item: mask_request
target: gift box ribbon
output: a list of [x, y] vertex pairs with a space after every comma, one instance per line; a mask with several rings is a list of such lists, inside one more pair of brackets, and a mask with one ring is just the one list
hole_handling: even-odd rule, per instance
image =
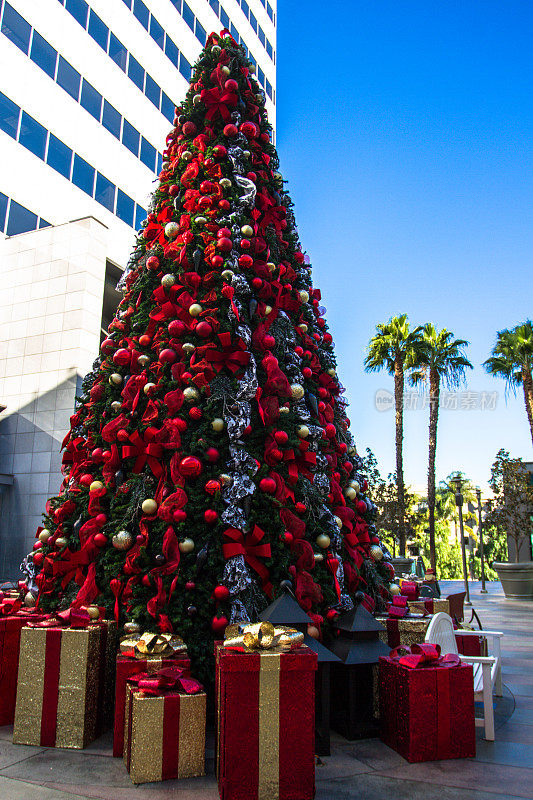
[[44, 619], [38, 622], [28, 622], [29, 627], [45, 628], [58, 627], [69, 627], [75, 629], [80, 629], [87, 628], [93, 624], [98, 624], [102, 620], [92, 620], [88, 613], [85, 609], [71, 608], [64, 611], [45, 615]]
[[461, 664], [461, 660], [457, 654], [450, 653], [441, 656], [441, 649], [439, 644], [423, 643], [421, 644], [414, 644], [410, 647], [406, 646], [401, 646], [392, 650], [389, 657], [392, 661], [410, 669], [414, 669], [428, 667], [456, 667]]
[[203, 691], [203, 686], [195, 679], [188, 677], [184, 677], [184, 669], [179, 667], [167, 667], [149, 675], [147, 672], [139, 673], [129, 678], [128, 682], [136, 685], [141, 692], [151, 695], [159, 695], [163, 690], [175, 688], [188, 694], [196, 694]]
[[120, 650], [122, 655], [132, 658], [141, 659], [146, 659], [147, 657], [156, 656], [163, 658], [175, 656], [180, 653], [186, 654], [187, 648], [181, 637], [174, 634], [159, 634], [147, 632], [142, 634], [128, 635], [121, 638], [120, 643]]
[[267, 621], [259, 623], [242, 625], [238, 624], [230, 625], [225, 630], [223, 647], [241, 652], [250, 652], [260, 650], [267, 650], [277, 652], [284, 652], [296, 649], [303, 644], [304, 634], [292, 628], [285, 626], [275, 626]]

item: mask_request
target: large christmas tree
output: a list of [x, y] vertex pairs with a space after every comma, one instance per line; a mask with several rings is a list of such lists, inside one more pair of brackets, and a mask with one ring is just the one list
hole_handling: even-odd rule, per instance
[[277, 594], [290, 588], [322, 636], [338, 612], [352, 607], [356, 594], [370, 606], [382, 604], [393, 572], [372, 527], [373, 508], [352, 438], [335, 363], [332, 340], [298, 238], [290, 200], [279, 172], [262, 92], [241, 47], [226, 33], [211, 35], [195, 67], [191, 85], [169, 135], [159, 182], [123, 281], [123, 296], [92, 372], [85, 379], [64, 445], [64, 481], [59, 495], [49, 501], [33, 555], [40, 606], [47, 611], [72, 606], [103, 605], [120, 623], [135, 622], [141, 630], [174, 631], [184, 637], [199, 676], [209, 678], [213, 638], [220, 638], [227, 623], [254, 619]]

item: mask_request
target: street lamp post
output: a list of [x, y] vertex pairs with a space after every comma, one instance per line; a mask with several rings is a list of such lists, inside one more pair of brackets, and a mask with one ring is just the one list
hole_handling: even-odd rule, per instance
[[466, 599], [463, 605], [471, 606], [469, 590], [468, 574], [466, 556], [466, 552], [464, 536], [464, 529], [462, 509], [464, 499], [461, 492], [462, 484], [462, 480], [460, 474], [451, 479], [455, 492], [455, 499], [458, 510], [459, 522], [460, 527], [461, 545], [462, 560], [464, 580], [466, 595]]
[[485, 583], [486, 579], [485, 577], [484, 554], [483, 528], [482, 515], [481, 491], [478, 486], [476, 489], [476, 494], [478, 505], [478, 525], [480, 549], [481, 569], [481, 593], [487, 593]]

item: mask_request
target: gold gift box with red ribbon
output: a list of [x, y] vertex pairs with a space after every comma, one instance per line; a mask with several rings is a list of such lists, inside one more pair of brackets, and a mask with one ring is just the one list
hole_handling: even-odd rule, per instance
[[83, 627], [65, 627], [60, 624], [65, 620], [47, 620], [21, 630], [19, 670], [13, 737], [14, 744], [38, 745], [49, 747], [84, 748], [100, 733], [109, 716], [113, 676], [111, 655], [116, 649], [116, 623], [107, 621], [90, 623], [88, 618], [76, 611], [81, 620], [68, 620]]

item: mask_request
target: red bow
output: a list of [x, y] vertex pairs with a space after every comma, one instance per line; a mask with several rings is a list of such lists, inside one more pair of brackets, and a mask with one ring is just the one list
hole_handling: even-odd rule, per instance
[[52, 615], [48, 615], [42, 620], [38, 622], [28, 622], [28, 627], [37, 627], [41, 628], [56, 627], [68, 627], [75, 629], [88, 628], [91, 622], [88, 612], [84, 609], [74, 608], [70, 608], [65, 611], [56, 613]]
[[316, 465], [316, 453], [307, 451], [309, 445], [305, 443], [307, 446], [297, 458], [292, 448], [284, 452], [284, 461], [288, 464], [289, 482], [294, 485], [297, 481], [300, 474], [307, 478], [310, 482], [314, 482], [314, 476], [308, 467]]
[[260, 543], [265, 534], [263, 530], [255, 524], [252, 532], [248, 534], [244, 537], [242, 531], [235, 528], [229, 528], [224, 531], [224, 536], [228, 541], [223, 544], [223, 553], [225, 560], [237, 555], [244, 555], [245, 560], [258, 574], [261, 580], [263, 589], [269, 598], [272, 596], [272, 586], [269, 571], [259, 558], [271, 558], [271, 547], [269, 543]]
[[401, 646], [392, 650], [389, 657], [393, 661], [411, 669], [430, 666], [455, 667], [461, 665], [461, 660], [457, 654], [450, 653], [443, 656], [440, 655], [441, 649], [439, 644], [423, 643], [421, 644], [413, 644], [411, 647]]
[[154, 474], [158, 479], [162, 474], [162, 468], [159, 460], [163, 454], [163, 449], [162, 445], [154, 440], [160, 430], [151, 427], [146, 429], [143, 439], [136, 430], [130, 436], [131, 445], [126, 445], [122, 447], [122, 459], [133, 457], [137, 458], [133, 470], [134, 473], [140, 473], [146, 462]]
[[149, 675], [145, 672], [139, 673], [129, 678], [127, 682], [136, 684], [139, 690], [146, 694], [153, 695], [160, 694], [162, 690], [176, 688], [188, 694], [195, 694], [200, 692], [204, 689], [196, 679], [183, 677], [184, 668], [176, 667], [168, 667], [160, 670], [156, 673]]
[[206, 120], [212, 120], [219, 116], [227, 123], [230, 119], [230, 113], [228, 106], [233, 108], [237, 105], [238, 97], [234, 92], [229, 91], [224, 92], [216, 87], [210, 90], [202, 89], [201, 96], [202, 100], [208, 108], [206, 115]]
[[[221, 350], [215, 349], [208, 345], [203, 353], [204, 359], [212, 365], [216, 372], [220, 372], [224, 365], [234, 374], [242, 367], [244, 367], [250, 362], [250, 354], [246, 349], [246, 343], [239, 337], [235, 343], [231, 343], [231, 334], [228, 332], [217, 334], [222, 346]], [[193, 365], [193, 359], [191, 359], [191, 365]]]

